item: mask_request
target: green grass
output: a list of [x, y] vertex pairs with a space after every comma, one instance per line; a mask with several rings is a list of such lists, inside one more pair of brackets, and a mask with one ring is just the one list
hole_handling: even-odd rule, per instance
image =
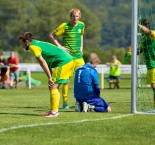
[[[88, 113], [82, 113], [74, 112], [74, 108], [75, 100], [73, 96], [73, 79], [71, 80], [68, 101], [70, 108], [69, 110], [65, 110], [61, 109], [62, 103], [61, 99], [59, 113], [60, 114], [58, 118], [46, 118], [38, 116], [45, 113], [49, 110], [49, 92], [47, 86], [47, 79], [44, 73], [40, 73], [36, 74], [32, 74], [32, 78], [38, 79], [42, 81], [42, 85], [38, 87], [34, 87], [30, 90], [25, 87], [21, 87], [17, 89], [12, 89], [0, 90], [0, 144], [3, 145], [70, 145], [154, 145], [155, 139], [155, 115], [132, 115], [130, 110], [131, 101], [130, 84], [129, 80], [124, 81], [124, 86], [121, 81], [121, 89], [114, 89], [110, 90], [106, 88], [101, 91], [101, 95], [110, 105], [112, 109], [112, 113], [98, 113], [94, 112]], [[3, 133], [2, 129], [7, 129]], [[117, 118], [118, 116], [122, 116], [121, 118]], [[106, 83], [106, 87], [108, 87]]]

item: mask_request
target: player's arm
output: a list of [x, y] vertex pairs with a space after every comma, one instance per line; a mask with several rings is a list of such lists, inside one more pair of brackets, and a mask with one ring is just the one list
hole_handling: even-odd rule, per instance
[[122, 63], [118, 60], [117, 66], [123, 65], [122, 64]]
[[138, 24], [138, 27], [146, 34], [150, 36], [153, 36], [154, 35], [153, 31], [146, 27], [140, 24]]
[[48, 78], [48, 81], [49, 87], [52, 87], [54, 84], [52, 80], [51, 73], [48, 66], [46, 62], [43, 58], [44, 57], [40, 56], [36, 58], [38, 61], [40, 65], [46, 74]]
[[59, 26], [51, 33], [50, 34], [49, 36], [53, 43], [55, 45], [62, 49], [63, 49], [68, 52], [69, 50], [70, 49], [66, 48], [60, 44], [58, 40], [58, 36], [60, 36], [65, 33], [64, 23], [63, 23]]
[[93, 85], [94, 93], [99, 96], [100, 96], [100, 89], [98, 85], [99, 84], [98, 81], [98, 73], [97, 72], [93, 70], [94, 71], [91, 71], [92, 80], [93, 82], [92, 81]]
[[81, 37], [81, 46], [80, 50], [83, 54], [83, 44], [84, 34], [85, 24], [82, 30]]
[[80, 50], [83, 54], [83, 34], [81, 37], [81, 46]]
[[49, 36], [54, 44], [60, 48], [64, 47], [58, 42], [57, 37], [54, 33], [51, 33]]
[[64, 50], [68, 52], [69, 52], [69, 49], [63, 46], [58, 42], [57, 37], [54, 33], [51, 33], [49, 36], [54, 44], [55, 45]]
[[97, 83], [96, 85], [95, 83], [94, 87], [94, 91], [96, 95], [100, 96], [100, 89]]

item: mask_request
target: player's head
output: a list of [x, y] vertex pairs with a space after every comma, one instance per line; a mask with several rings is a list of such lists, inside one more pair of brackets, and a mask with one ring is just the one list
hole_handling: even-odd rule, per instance
[[117, 59], [118, 58], [114, 55], [113, 54], [112, 59], [113, 61]]
[[128, 51], [132, 51], [132, 47], [130, 45], [128, 48]]
[[18, 38], [21, 44], [25, 49], [25, 50], [29, 50], [29, 46], [30, 42], [32, 42], [34, 39], [33, 34], [29, 32], [25, 32], [24, 34], [19, 36]]
[[70, 12], [70, 20], [73, 25], [77, 24], [78, 20], [81, 18], [81, 13], [79, 9], [75, 8], [73, 8]]
[[150, 29], [150, 22], [145, 18], [143, 18], [140, 22], [140, 24]]
[[94, 67], [95, 67], [101, 62], [97, 54], [95, 53], [91, 53], [89, 57], [88, 62], [92, 64], [93, 66]]

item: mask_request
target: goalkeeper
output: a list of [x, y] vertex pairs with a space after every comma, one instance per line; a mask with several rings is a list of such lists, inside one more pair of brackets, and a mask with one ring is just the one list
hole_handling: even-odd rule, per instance
[[[57, 117], [58, 115], [58, 111], [60, 96], [58, 89], [61, 83], [62, 84], [67, 83], [70, 75], [71, 75], [73, 67], [73, 62], [72, 57], [70, 54], [54, 45], [51, 44], [46, 42], [35, 40], [33, 36], [30, 32], [25, 32], [24, 34], [19, 36], [19, 38], [18, 38], [20, 42], [25, 49], [26, 50], [30, 50], [30, 51], [38, 61], [40, 65], [46, 74], [48, 78], [48, 85], [50, 92], [50, 98], [51, 110], [50, 112], [42, 116], [49, 117]], [[52, 72], [52, 68], [54, 68], [53, 70]]]
[[142, 36], [140, 42], [140, 52], [143, 53], [144, 57], [144, 59], [147, 69], [146, 80], [146, 84], [150, 84], [152, 88], [154, 95], [153, 94], [154, 100], [154, 109], [155, 107], [155, 30], [151, 30], [150, 27], [150, 22], [146, 19], [142, 19], [138, 25], [138, 26], [140, 29], [142, 33]]
[[78, 68], [76, 72], [75, 71], [74, 88], [74, 97], [75, 97], [78, 104], [76, 104], [76, 111], [79, 112], [83, 111], [84, 112], [88, 112], [92, 109], [97, 112], [111, 112], [111, 108], [110, 107], [106, 101], [100, 97], [100, 90], [98, 84], [98, 74], [95, 68], [98, 64], [100, 61], [100, 60], [96, 54], [97, 53], [91, 53], [89, 58], [89, 62], [82, 66]]

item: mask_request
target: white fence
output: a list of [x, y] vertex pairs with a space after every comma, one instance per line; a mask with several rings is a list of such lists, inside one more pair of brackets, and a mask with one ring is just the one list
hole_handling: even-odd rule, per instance
[[[27, 71], [27, 69], [30, 69], [32, 73], [33, 72], [43, 72], [43, 70], [39, 64], [35, 63], [33, 64], [32, 62], [31, 64], [27, 63], [20, 63], [19, 66], [19, 70], [22, 71]], [[101, 64], [97, 66], [96, 69], [98, 72], [100, 74], [105, 73], [103, 74], [108, 74], [109, 72], [109, 67], [108, 67], [105, 65], [103, 65]], [[120, 66], [121, 70], [121, 74], [131, 74], [131, 65], [122, 65]], [[147, 70], [145, 65], [141, 65], [139, 66], [142, 71], [145, 72], [147, 71], [145, 70]]]
[[[20, 63], [19, 66], [19, 70], [21, 71], [28, 72], [29, 76], [29, 88], [31, 88], [30, 77], [31, 79], [31, 72], [43, 72], [43, 70], [39, 64], [35, 63], [33, 64], [32, 62], [31, 64], [27, 63]], [[109, 74], [109, 67], [108, 67], [105, 65], [100, 64], [100, 65], [97, 66], [96, 69], [99, 74], [101, 74], [101, 87], [103, 90], [104, 86], [104, 74]], [[131, 74], [131, 65], [122, 65], [120, 66], [121, 70], [121, 74]], [[141, 66], [137, 66], [141, 69], [141, 72], [146, 73], [147, 70], [145, 65], [139, 65]]]
[[[39, 64], [34, 64], [20, 63], [19, 65], [20, 71], [24, 71], [35, 72], [43, 72], [43, 70], [40, 66]], [[96, 69], [99, 74], [101, 74], [101, 87], [103, 90], [104, 86], [104, 74], [109, 74], [109, 67], [108, 67], [105, 65], [100, 64], [100, 65], [97, 66]], [[131, 65], [122, 65], [120, 66], [121, 72], [121, 74], [131, 74]], [[141, 72], [146, 73], [147, 70], [145, 65], [139, 65], [139, 67], [141, 70]]]

